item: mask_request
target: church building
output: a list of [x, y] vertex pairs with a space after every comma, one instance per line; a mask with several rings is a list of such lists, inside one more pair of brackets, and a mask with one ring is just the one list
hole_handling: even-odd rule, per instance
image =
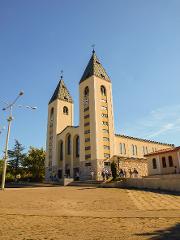
[[147, 176], [147, 160], [145, 155], [152, 152], [163, 149], [173, 149], [175, 145], [171, 144], [161, 143], [149, 140], [118, 134], [115, 133], [112, 91], [112, 82], [93, 49], [92, 55], [79, 82], [79, 107], [80, 121], [78, 126], [73, 126], [74, 110], [74, 105], [72, 97], [62, 76], [48, 104], [48, 111], [46, 159], [45, 165], [46, 169], [46, 180], [51, 180], [55, 178], [59, 180], [65, 177], [76, 178], [76, 176], [83, 180], [91, 179], [93, 174], [93, 178], [97, 180], [102, 180], [102, 171], [109, 168], [112, 161], [116, 162], [118, 167], [126, 170], [127, 172], [131, 169], [137, 168], [140, 176]]

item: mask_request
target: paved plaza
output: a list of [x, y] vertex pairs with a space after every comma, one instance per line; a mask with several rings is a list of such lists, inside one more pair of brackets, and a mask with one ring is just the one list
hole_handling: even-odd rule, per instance
[[4, 192], [0, 191], [0, 239], [5, 240], [50, 240], [59, 239], [64, 240], [85, 239], [89, 240], [104, 239], [126, 239], [130, 240], [139, 239], [172, 239], [180, 239], [180, 195], [156, 192], [107, 188], [85, 187], [39, 187], [35, 188], [22, 188], [6, 189]]

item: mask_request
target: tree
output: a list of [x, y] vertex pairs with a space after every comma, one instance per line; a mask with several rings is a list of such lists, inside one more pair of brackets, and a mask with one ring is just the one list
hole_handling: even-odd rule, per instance
[[15, 144], [13, 149], [8, 151], [9, 160], [8, 161], [9, 169], [10, 173], [14, 175], [15, 179], [18, 174], [22, 173], [22, 162], [26, 155], [26, 154], [23, 153], [24, 149], [25, 149], [22, 145], [18, 140], [15, 140]]
[[26, 172], [27, 174], [31, 176], [34, 181], [42, 181], [44, 177], [45, 173], [45, 152], [42, 147], [41, 149], [35, 148], [31, 146], [28, 152], [26, 157], [24, 158], [23, 163], [24, 168], [25, 166]]
[[0, 159], [0, 181], [1, 181], [3, 169], [3, 165], [4, 161]]
[[115, 180], [117, 176], [117, 170], [115, 162], [113, 161], [111, 164], [111, 169], [113, 180]]
[[[6, 182], [10, 182], [14, 181], [14, 174], [13, 176], [9, 170], [9, 166], [7, 164], [6, 178]], [[0, 184], [2, 181], [2, 176], [3, 172], [4, 160], [0, 159]]]

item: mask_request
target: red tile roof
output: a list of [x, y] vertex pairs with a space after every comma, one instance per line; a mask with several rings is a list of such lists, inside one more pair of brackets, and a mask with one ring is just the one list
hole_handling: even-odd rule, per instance
[[173, 148], [168, 148], [159, 150], [145, 155], [143, 156], [146, 157], [156, 155], [157, 155], [170, 152], [174, 152], [180, 150], [180, 146]]

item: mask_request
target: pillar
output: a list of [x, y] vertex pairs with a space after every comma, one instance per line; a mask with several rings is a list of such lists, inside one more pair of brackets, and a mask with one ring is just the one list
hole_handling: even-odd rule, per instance
[[160, 163], [160, 159], [159, 154], [156, 159], [157, 159], [157, 165], [159, 172], [159, 174], [162, 174], [161, 164]]

